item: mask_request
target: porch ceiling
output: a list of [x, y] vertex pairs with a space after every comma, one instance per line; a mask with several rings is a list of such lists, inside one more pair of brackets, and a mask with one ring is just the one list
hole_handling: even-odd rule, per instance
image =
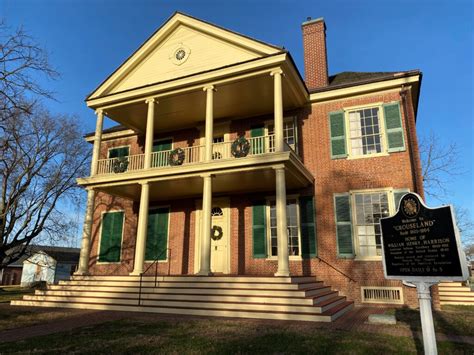
[[[223, 84], [217, 85], [214, 95], [214, 114], [215, 120], [241, 118], [273, 113], [274, 98], [273, 93], [273, 78], [269, 74], [265, 74]], [[157, 97], [158, 103], [155, 108], [154, 127], [155, 131], [169, 131], [187, 127], [191, 127], [204, 122], [205, 114], [206, 93], [200, 89], [171, 96]], [[118, 106], [106, 109], [106, 113], [109, 118], [126, 126], [143, 132], [145, 130], [147, 114], [147, 105], [144, 101]], [[282, 85], [284, 110], [300, 107], [302, 99], [297, 97], [289, 79], [284, 75]]]
[[[212, 188], [213, 192], [213, 196], [260, 192], [268, 192], [274, 195], [275, 187], [275, 173], [271, 165], [258, 169], [239, 171], [233, 171], [218, 173], [214, 175]], [[161, 201], [186, 198], [198, 198], [202, 197], [203, 185], [201, 176], [191, 176], [150, 182], [150, 201]], [[123, 197], [139, 201], [141, 189], [139, 183], [131, 183], [124, 185], [119, 185], [103, 187], [99, 187], [98, 190], [114, 195]], [[303, 188], [311, 184], [296, 171], [291, 170], [287, 170], [286, 179], [286, 185], [289, 190], [294, 189]]]

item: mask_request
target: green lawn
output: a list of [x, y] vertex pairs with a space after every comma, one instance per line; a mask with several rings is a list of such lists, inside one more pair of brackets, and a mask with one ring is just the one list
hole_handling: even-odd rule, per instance
[[[257, 322], [240, 320], [204, 319], [167, 320], [153, 321], [151, 317], [124, 319], [59, 334], [40, 337], [12, 343], [0, 344], [0, 353], [23, 353], [27, 352], [64, 354], [69, 353], [127, 353], [131, 354], [154, 353], [193, 354], [202, 353], [208, 354], [265, 353], [289, 353], [304, 354], [311, 353], [334, 354], [408, 354], [421, 352], [421, 342], [408, 337], [398, 337], [387, 335], [328, 330], [314, 327], [310, 324], [278, 322]], [[473, 354], [474, 346], [444, 342], [438, 342], [439, 354]]]
[[[135, 313], [137, 314], [125, 314], [123, 319], [85, 327], [65, 332], [8, 343], [0, 343], [0, 354], [11, 353], [52, 353], [56, 354], [77, 353], [172, 353], [176, 354], [187, 353], [225, 354], [246, 353], [284, 353], [361, 354], [407, 354], [422, 353], [421, 340], [408, 337], [371, 333], [327, 329], [324, 325], [307, 322], [279, 322], [229, 319], [198, 319]], [[0, 304], [0, 331], [13, 328], [22, 328], [33, 325], [50, 323], [82, 314], [87, 317], [88, 310], [11, 307], [6, 304]], [[474, 306], [449, 306], [435, 313], [436, 332], [445, 334], [474, 336]], [[385, 331], [397, 331], [400, 327], [416, 332], [421, 331], [418, 311], [407, 309], [387, 310], [397, 316], [398, 322], [397, 326], [384, 326]], [[474, 346], [460, 343], [438, 342], [439, 354], [474, 354]]]
[[0, 303], [8, 303], [12, 300], [16, 299], [20, 299], [26, 294], [30, 294], [34, 292], [34, 289], [27, 288], [23, 288], [18, 286], [0, 286]]
[[[436, 332], [445, 334], [456, 335], [474, 336], [474, 306], [443, 306], [442, 311], [433, 311], [433, 314]], [[397, 320], [398, 326], [409, 326], [411, 330], [421, 331], [421, 324], [419, 311], [417, 310], [406, 308], [400, 308], [387, 311], [388, 314], [395, 314]]]
[[72, 315], [78, 314], [85, 311], [70, 309], [63, 309], [59, 308], [55, 309], [22, 307], [12, 307], [7, 304], [0, 304], [0, 331], [10, 329], [27, 327], [39, 324], [43, 324], [70, 317]]

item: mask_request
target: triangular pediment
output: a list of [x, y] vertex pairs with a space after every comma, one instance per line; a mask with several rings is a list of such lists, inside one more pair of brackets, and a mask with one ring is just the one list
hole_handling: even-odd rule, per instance
[[92, 99], [102, 96], [130, 90], [148, 85], [167, 81], [260, 58], [269, 55], [281, 52], [282, 49], [247, 37], [224, 29], [180, 13], [176, 13], [157, 31], [128, 59], [87, 98]]

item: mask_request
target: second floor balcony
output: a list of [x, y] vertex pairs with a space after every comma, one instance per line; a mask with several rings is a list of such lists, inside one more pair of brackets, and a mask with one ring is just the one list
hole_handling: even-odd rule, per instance
[[[256, 137], [250, 138], [240, 137], [233, 141], [213, 143], [212, 148], [212, 161], [230, 161], [238, 159], [241, 160], [250, 157], [266, 155], [271, 154], [275, 152], [274, 135], [268, 135], [266, 136]], [[151, 165], [150, 169], [179, 169], [183, 166], [194, 164], [201, 164], [205, 162], [205, 145], [194, 145], [194, 146], [172, 149], [158, 151], [151, 153]], [[135, 154], [98, 160], [98, 168], [97, 175], [122, 174], [141, 171], [145, 169], [145, 154]], [[284, 151], [289, 152], [293, 151], [292, 147], [285, 143]]]

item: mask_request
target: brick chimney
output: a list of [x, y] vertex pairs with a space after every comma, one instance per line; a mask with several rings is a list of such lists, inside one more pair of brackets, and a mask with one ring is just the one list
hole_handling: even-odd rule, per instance
[[308, 18], [308, 20], [302, 24], [304, 59], [305, 81], [306, 85], [309, 90], [324, 87], [328, 85], [328, 68], [327, 61], [326, 38], [326, 26], [323, 18], [314, 19]]

